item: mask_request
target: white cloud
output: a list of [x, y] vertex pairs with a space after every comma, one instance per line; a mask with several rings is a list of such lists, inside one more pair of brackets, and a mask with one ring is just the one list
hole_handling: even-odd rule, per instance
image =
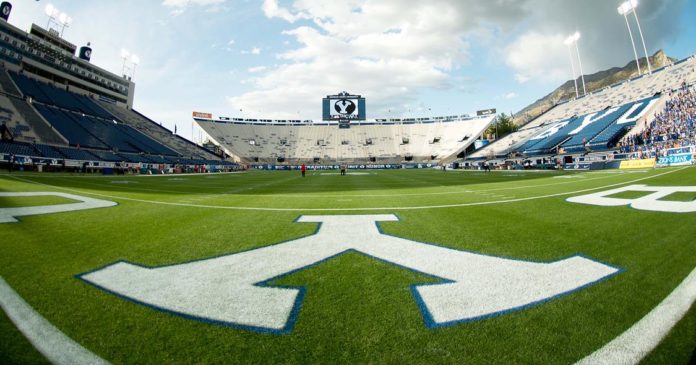
[[237, 42], [233, 39], [230, 39], [227, 44], [229, 45], [227, 46], [231, 46], [235, 44]]
[[[282, 64], [255, 71], [253, 78], [243, 80], [249, 91], [227, 99], [235, 109], [244, 109], [245, 113], [283, 118], [296, 116], [298, 109], [307, 119], [319, 116], [318, 100], [324, 95], [344, 90], [365, 95], [369, 101], [371, 116], [383, 116], [387, 110], [400, 106], [417, 104], [423, 92], [432, 89], [455, 93], [478, 94], [482, 86], [467, 84], [465, 88], [457, 79], [472, 58], [490, 65], [471, 65], [471, 69], [482, 68], [510, 74], [519, 82], [540, 85], [561, 82], [570, 78], [571, 74], [567, 50], [562, 40], [577, 28], [585, 32], [581, 44], [582, 60], [586, 74], [629, 59], [630, 54], [621, 50], [627, 43], [621, 20], [615, 13], [615, 5], [602, 0], [588, 0], [577, 2], [546, 0], [499, 0], [488, 2], [477, 0], [436, 0], [429, 2], [415, 2], [407, 0], [350, 0], [336, 1], [314, 0], [265, 0], [260, 7], [265, 17], [286, 22], [290, 27], [281, 34], [283, 47], [273, 55]], [[521, 99], [518, 94], [497, 90], [490, 97], [504, 100]], [[668, 19], [663, 8], [645, 3], [641, 9], [655, 8], [653, 13], [661, 13], [660, 18]], [[238, 51], [243, 54], [261, 54], [261, 48], [255, 47]], [[484, 49], [486, 54], [472, 56], [470, 42], [478, 49]], [[651, 26], [651, 40], [655, 38], [661, 26]], [[675, 0], [674, 12], [683, 7], [684, 0]], [[484, 83], [489, 74], [481, 74]], [[647, 17], [646, 22], [656, 22]]]
[[563, 42], [565, 37], [561, 34], [555, 34], [549, 35], [537, 33], [532, 31], [524, 34], [517, 38], [513, 43], [506, 47], [503, 56], [507, 65], [514, 71], [516, 80], [520, 83], [525, 83], [532, 79], [547, 82], [559, 82], [570, 78], [570, 67], [568, 55], [566, 47]]
[[255, 66], [257, 67], [252, 67], [247, 69], [248, 72], [251, 73], [256, 73], [261, 72], [266, 70], [268, 68], [265, 66]]
[[259, 77], [248, 81], [254, 86], [254, 90], [229, 99], [233, 107], [252, 114], [263, 110], [264, 115], [282, 118], [296, 116], [298, 108], [305, 118], [315, 117], [319, 114], [317, 105], [322, 96], [345, 90], [369, 97], [371, 110], [375, 116], [394, 106], [412, 104], [417, 100], [417, 92], [423, 88], [444, 89], [452, 87], [448, 73], [467, 62], [469, 45], [463, 36], [469, 25], [460, 19], [465, 9], [455, 1], [442, 1], [435, 3], [411, 3], [407, 6], [393, 0], [353, 0], [338, 2], [330, 2], [315, 0], [298, 0], [293, 3], [292, 11], [279, 6], [277, 2], [268, 0], [263, 5], [266, 16], [280, 18], [292, 23], [301, 18], [311, 19], [311, 24], [300, 26], [282, 33], [293, 38], [300, 45], [275, 56], [286, 63], [259, 73]]
[[171, 14], [175, 16], [180, 15], [184, 13], [186, 9], [192, 6], [197, 6], [206, 7], [208, 10], [215, 9], [215, 6], [223, 4], [227, 0], [163, 0], [162, 5], [172, 9]]
[[264, 0], [262, 5], [262, 9], [266, 17], [271, 18], [277, 17], [287, 21], [288, 22], [293, 23], [299, 19], [308, 18], [307, 14], [299, 13], [293, 13], [287, 9], [280, 7], [277, 0]]

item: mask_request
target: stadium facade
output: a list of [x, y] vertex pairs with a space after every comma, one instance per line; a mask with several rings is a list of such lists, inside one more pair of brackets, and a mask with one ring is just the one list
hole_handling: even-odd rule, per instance
[[62, 38], [57, 30], [43, 28], [33, 23], [28, 33], [6, 22], [11, 15], [11, 5], [4, 1], [0, 29], [0, 130], [2, 137], [0, 144], [0, 160], [14, 164], [23, 169], [67, 169], [90, 168], [105, 171], [128, 169], [142, 169], [152, 172], [177, 169], [184, 170], [213, 170], [237, 168], [234, 164], [208, 150], [174, 134], [164, 127], [132, 109], [135, 85], [131, 78], [125, 75], [120, 76], [90, 63], [92, 49], [88, 45], [80, 48]]
[[237, 118], [229, 120], [206, 118], [194, 118], [197, 123], [215, 140], [231, 154], [246, 162], [275, 163], [327, 163], [337, 162], [408, 163], [439, 163], [451, 161], [468, 148], [480, 137], [492, 122], [493, 116], [465, 116], [458, 116], [360, 121], [351, 123], [350, 128], [339, 128], [339, 122], [325, 122], [290, 120], [258, 120]]

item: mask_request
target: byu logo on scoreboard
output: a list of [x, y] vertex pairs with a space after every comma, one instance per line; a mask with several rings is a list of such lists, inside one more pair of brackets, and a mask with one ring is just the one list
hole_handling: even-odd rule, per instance
[[340, 99], [336, 101], [334, 105], [334, 109], [340, 114], [344, 114], [349, 115], [354, 113], [356, 109], [356, 106], [354, 102], [350, 100], [346, 99]]
[[583, 288], [618, 273], [619, 269], [578, 255], [553, 262], [533, 262], [497, 257], [452, 249], [382, 234], [377, 223], [384, 221], [399, 221], [395, 215], [300, 216], [297, 221], [303, 223], [321, 223], [315, 235], [252, 250], [208, 259], [160, 267], [147, 267], [123, 261], [77, 276], [89, 284], [135, 302], [188, 318], [260, 332], [283, 333], [291, 332], [302, 304], [306, 288], [274, 287], [267, 284], [280, 277], [324, 262], [347, 252], [358, 252], [385, 262], [442, 279], [438, 284], [411, 285], [411, 292], [419, 306], [425, 323], [430, 329], [494, 316], [536, 305]]

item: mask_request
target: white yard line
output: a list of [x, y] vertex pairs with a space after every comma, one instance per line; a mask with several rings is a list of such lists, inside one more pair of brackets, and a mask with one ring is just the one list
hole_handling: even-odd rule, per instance
[[110, 364], [88, 350], [67, 336], [54, 326], [37, 312], [27, 303], [0, 277], [0, 305], [20, 331], [33, 345], [41, 353], [53, 364], [75, 365], [80, 364]]
[[667, 335], [672, 328], [682, 319], [696, 299], [696, 269], [694, 269], [661, 303], [622, 334], [593, 353], [576, 363], [582, 365], [597, 364], [637, 364], [659, 344]]
[[[572, 191], [521, 198], [467, 203], [436, 205], [404, 207], [368, 207], [346, 208], [281, 208], [259, 207], [229, 206], [223, 206], [162, 201], [130, 198], [119, 196], [89, 192], [46, 184], [14, 176], [10, 176], [17, 180], [34, 184], [52, 187], [57, 189], [113, 199], [118, 199], [137, 202], [160, 205], [229, 210], [252, 211], [305, 212], [324, 212], [339, 211], [343, 212], [356, 211], [374, 211], [397, 210], [403, 211], [412, 210], [438, 209], [499, 204], [529, 201], [568, 195], [576, 194], [608, 188], [616, 186], [629, 184], [670, 174], [690, 167], [684, 167], [678, 169], [666, 171], [658, 174], [622, 182], [596, 187]], [[350, 197], [348, 194], [341, 197]], [[528, 186], [529, 189], [534, 186]]]

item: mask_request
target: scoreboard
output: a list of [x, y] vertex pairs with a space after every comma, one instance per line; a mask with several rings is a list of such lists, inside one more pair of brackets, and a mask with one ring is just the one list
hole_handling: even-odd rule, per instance
[[366, 109], [365, 98], [359, 95], [352, 95], [346, 92], [342, 92], [336, 95], [330, 95], [322, 99], [323, 120], [328, 121], [339, 121], [339, 128], [350, 128], [350, 121], [361, 121], [366, 119]]

